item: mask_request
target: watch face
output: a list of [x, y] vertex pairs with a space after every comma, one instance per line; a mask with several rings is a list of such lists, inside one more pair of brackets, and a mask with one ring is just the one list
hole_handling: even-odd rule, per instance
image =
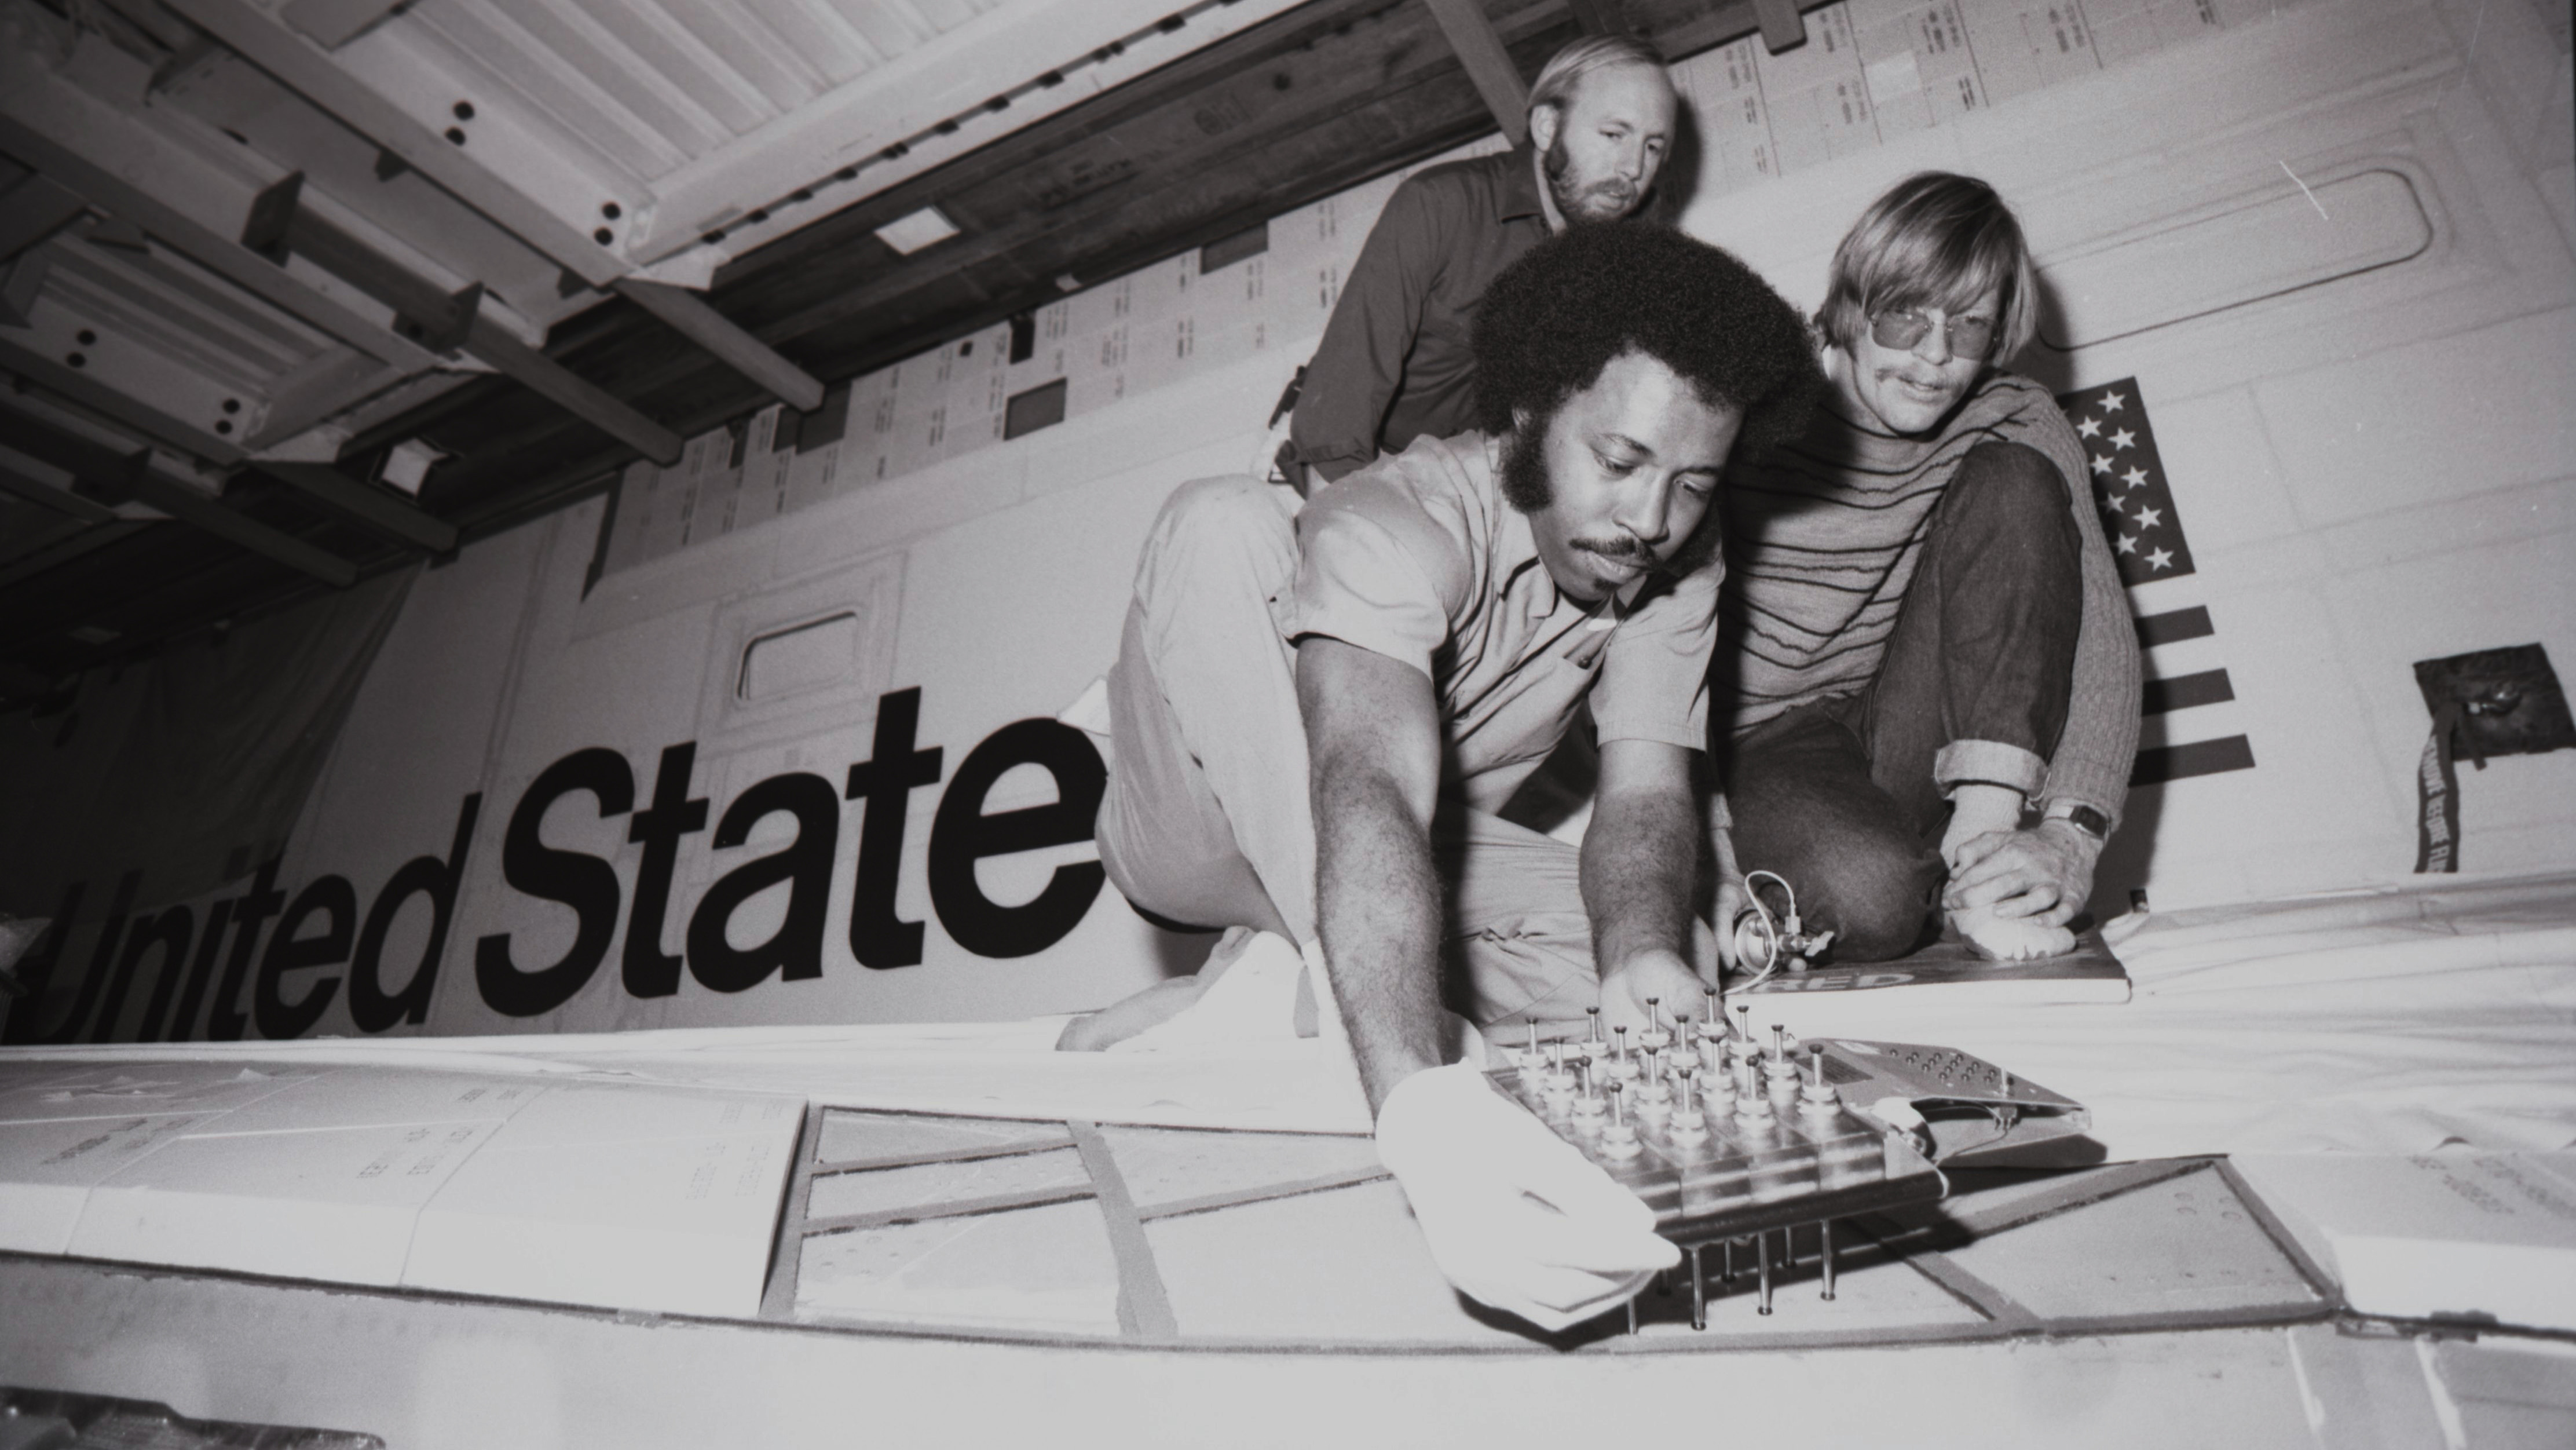
[[2104, 813], [2088, 805], [2076, 805], [2063, 818], [2080, 831], [2098, 840], [2106, 840], [2110, 823]]

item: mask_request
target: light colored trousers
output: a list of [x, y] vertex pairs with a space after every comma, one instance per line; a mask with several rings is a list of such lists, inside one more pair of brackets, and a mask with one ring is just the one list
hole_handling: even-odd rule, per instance
[[[1096, 828], [1101, 856], [1113, 883], [1139, 908], [1175, 922], [1209, 928], [1243, 925], [1280, 932], [1301, 943], [1315, 940], [1315, 842], [1306, 741], [1294, 680], [1294, 651], [1274, 624], [1269, 600], [1292, 583], [1297, 561], [1292, 495], [1247, 476], [1186, 483], [1165, 505], [1143, 550], [1117, 662], [1108, 679], [1114, 757]], [[1483, 1029], [1507, 1027], [1525, 1017], [1579, 1018], [1598, 998], [1590, 926], [1580, 895], [1578, 848], [1445, 799], [1435, 815], [1432, 851], [1448, 894], [1444, 965], [1448, 1003]]]

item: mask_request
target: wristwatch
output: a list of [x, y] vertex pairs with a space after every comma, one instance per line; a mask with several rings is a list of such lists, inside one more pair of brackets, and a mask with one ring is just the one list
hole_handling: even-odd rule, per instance
[[2062, 800], [2051, 803], [2045, 814], [2045, 819], [2062, 820], [2098, 843], [2106, 841], [2111, 828], [2111, 822], [2106, 814], [2093, 806], [2079, 802]]

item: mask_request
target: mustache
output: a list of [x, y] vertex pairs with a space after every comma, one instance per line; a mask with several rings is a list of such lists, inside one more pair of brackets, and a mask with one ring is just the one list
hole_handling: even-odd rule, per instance
[[1641, 540], [1632, 535], [1623, 534], [1612, 539], [1575, 538], [1568, 541], [1568, 547], [1599, 555], [1616, 561], [1653, 563], [1655, 559], [1653, 550]]

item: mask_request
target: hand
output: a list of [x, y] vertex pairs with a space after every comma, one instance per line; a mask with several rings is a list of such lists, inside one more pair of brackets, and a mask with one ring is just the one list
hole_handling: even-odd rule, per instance
[[1604, 1029], [1627, 1026], [1634, 1032], [1643, 1030], [1652, 1023], [1647, 998], [1659, 998], [1667, 1019], [1698, 1012], [1706, 983], [1679, 955], [1662, 949], [1636, 953], [1602, 979], [1600, 993]]
[[1376, 1139], [1380, 1158], [1405, 1190], [1436, 1263], [1455, 1288], [1482, 1303], [1513, 1313], [1551, 1333], [1587, 1319], [1635, 1295], [1656, 1273], [1679, 1262], [1679, 1248], [1654, 1233], [1653, 1211], [1521, 1107], [1497, 1094], [1474, 1067], [1462, 1063], [1415, 1072], [1390, 1091], [1377, 1116]]
[[1751, 905], [1752, 897], [1741, 878], [1731, 873], [1722, 874], [1715, 898], [1713, 926], [1720, 960], [1726, 972], [1738, 969], [1734, 922]]
[[2102, 844], [2061, 819], [2050, 819], [2028, 829], [1986, 832], [1959, 843], [1941, 903], [1945, 910], [1956, 911], [1990, 905], [1998, 919], [2028, 918], [2036, 924], [2064, 925], [2082, 909], [2090, 894], [2094, 870]]

